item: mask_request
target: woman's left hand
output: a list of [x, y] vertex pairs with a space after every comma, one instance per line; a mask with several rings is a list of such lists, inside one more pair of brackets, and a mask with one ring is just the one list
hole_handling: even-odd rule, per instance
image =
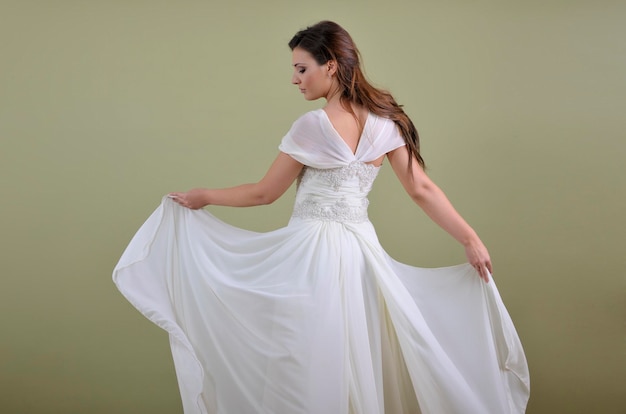
[[480, 239], [468, 243], [465, 247], [465, 251], [468, 261], [477, 271], [482, 279], [487, 283], [489, 282], [489, 275], [493, 272], [491, 260], [487, 249]]
[[196, 188], [198, 189], [193, 189], [186, 192], [173, 192], [168, 194], [168, 197], [177, 203], [184, 207], [191, 209], [199, 209], [209, 204], [206, 200], [206, 189]]

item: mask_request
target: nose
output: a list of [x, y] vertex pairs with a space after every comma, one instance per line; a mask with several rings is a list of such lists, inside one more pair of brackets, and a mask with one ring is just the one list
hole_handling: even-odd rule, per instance
[[295, 85], [299, 84], [300, 82], [300, 80], [296, 73], [294, 73], [293, 77], [292, 75], [291, 83]]

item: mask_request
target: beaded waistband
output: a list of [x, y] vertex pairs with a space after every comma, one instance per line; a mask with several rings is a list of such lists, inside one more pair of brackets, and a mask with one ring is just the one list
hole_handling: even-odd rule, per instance
[[320, 203], [314, 200], [308, 198], [296, 203], [293, 212], [292, 217], [329, 221], [359, 223], [368, 221], [367, 207], [369, 203], [367, 199], [364, 199], [362, 205], [356, 205], [350, 204], [344, 200], [339, 200], [331, 204]]

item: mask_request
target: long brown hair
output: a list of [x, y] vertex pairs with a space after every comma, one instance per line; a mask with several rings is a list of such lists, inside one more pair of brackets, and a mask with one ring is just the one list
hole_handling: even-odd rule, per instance
[[395, 122], [409, 150], [409, 169], [413, 156], [422, 168], [426, 167], [424, 161], [420, 154], [419, 135], [412, 121], [388, 91], [376, 88], [370, 84], [363, 73], [360, 63], [360, 54], [354, 42], [348, 32], [339, 25], [331, 21], [322, 21], [295, 34], [288, 44], [291, 50], [297, 47], [309, 52], [320, 66], [333, 59], [337, 64], [337, 78], [341, 91], [340, 101], [343, 107], [356, 117], [352, 108], [352, 103], [365, 108], [376, 115], [390, 119]]

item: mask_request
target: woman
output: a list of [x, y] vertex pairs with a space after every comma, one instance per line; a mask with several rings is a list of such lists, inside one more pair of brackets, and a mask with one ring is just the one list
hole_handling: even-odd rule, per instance
[[[349, 34], [336, 23], [325, 21], [298, 32], [290, 42], [294, 72], [292, 80], [307, 100], [326, 99], [326, 107], [301, 116], [281, 141], [279, 154], [264, 177], [257, 183], [222, 189], [201, 189], [171, 193], [136, 234], [114, 271], [114, 280], [124, 295], [147, 317], [169, 332], [185, 413], [371, 414], [422, 413], [447, 414], [521, 413], [525, 410], [529, 388], [528, 371], [520, 341], [495, 287], [490, 281], [491, 262], [484, 244], [425, 173], [416, 128], [390, 94], [372, 87], [361, 73], [358, 52]], [[441, 269], [420, 269], [393, 261], [382, 248], [367, 217], [367, 196], [385, 156], [409, 195], [430, 217], [464, 246], [469, 264]], [[255, 233], [228, 226], [200, 208], [207, 205], [250, 206], [272, 203], [297, 180], [298, 184], [293, 215], [287, 227], [267, 233]]]

